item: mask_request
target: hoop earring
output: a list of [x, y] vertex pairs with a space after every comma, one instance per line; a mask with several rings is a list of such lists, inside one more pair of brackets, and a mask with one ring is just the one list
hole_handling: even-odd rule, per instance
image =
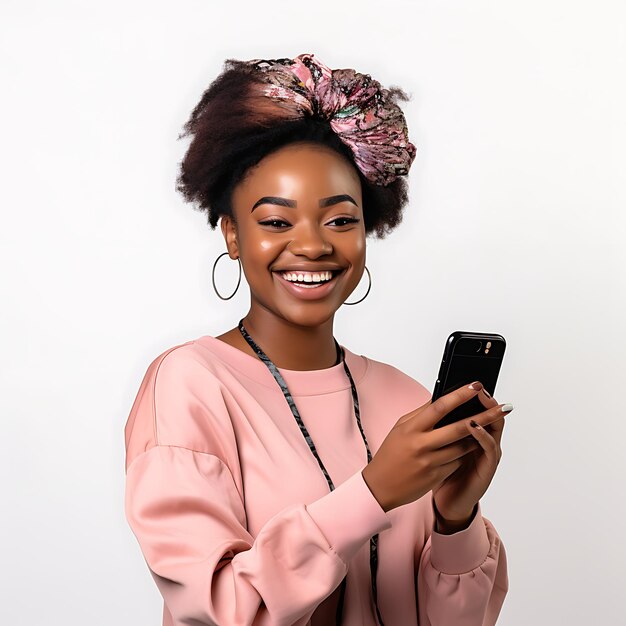
[[227, 297], [223, 297], [218, 291], [216, 287], [215, 280], [215, 269], [218, 262], [221, 257], [228, 254], [228, 252], [224, 252], [218, 256], [214, 263], [212, 273], [212, 281], [213, 287], [215, 291], [219, 298], [223, 300], [229, 300], [234, 296], [238, 289], [241, 281], [242, 269], [241, 262], [238, 256], [237, 260], [239, 265], [239, 276], [238, 280], [237, 285], [234, 291], [231, 295]]
[[365, 265], [365, 269], [367, 272], [369, 280], [369, 285], [367, 290], [364, 296], [359, 300], [351, 303], [347, 302], [342, 303], [348, 305], [353, 305], [357, 304], [361, 302], [366, 298], [370, 291], [372, 283], [371, 276], [371, 275], [367, 267]]

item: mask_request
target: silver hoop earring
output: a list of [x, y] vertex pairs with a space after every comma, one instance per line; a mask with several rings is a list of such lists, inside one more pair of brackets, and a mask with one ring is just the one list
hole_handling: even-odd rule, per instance
[[213, 287], [215, 291], [219, 298], [223, 300], [229, 300], [234, 296], [238, 289], [241, 281], [242, 269], [241, 262], [238, 256], [237, 260], [239, 267], [239, 276], [238, 280], [237, 285], [234, 291], [231, 295], [227, 297], [223, 297], [218, 291], [216, 287], [215, 280], [215, 269], [218, 262], [221, 257], [228, 254], [228, 252], [224, 252], [218, 256], [214, 263], [212, 273], [212, 281]]
[[367, 272], [369, 280], [369, 285], [367, 290], [364, 296], [359, 300], [351, 303], [347, 302], [342, 303], [348, 305], [353, 305], [357, 304], [361, 302], [366, 298], [370, 291], [372, 282], [371, 279], [371, 275], [367, 267], [365, 265], [365, 269]]

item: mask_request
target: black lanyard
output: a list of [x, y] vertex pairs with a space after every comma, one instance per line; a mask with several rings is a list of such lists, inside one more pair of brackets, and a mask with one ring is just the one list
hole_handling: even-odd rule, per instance
[[[275, 365], [253, 340], [246, 330], [241, 319], [238, 326], [242, 335], [255, 352], [268, 368], [281, 388], [294, 417], [312, 453], [316, 459], [327, 481], [331, 492], [336, 489], [318, 454], [314, 444], [301, 418], [294, 401], [283, 378]], [[345, 358], [345, 354], [342, 347], [334, 339], [337, 352], [340, 356], [351, 386], [353, 403], [356, 420], [367, 451], [368, 464], [372, 457], [360, 420], [359, 403], [356, 388]], [[370, 566], [373, 600], [380, 626], [384, 626], [377, 603], [377, 595], [376, 576], [378, 561], [377, 553], [378, 541], [378, 533], [370, 538]], [[342, 616], [346, 582], [345, 577], [341, 584], [340, 598], [337, 610], [336, 622], [340, 625]]]

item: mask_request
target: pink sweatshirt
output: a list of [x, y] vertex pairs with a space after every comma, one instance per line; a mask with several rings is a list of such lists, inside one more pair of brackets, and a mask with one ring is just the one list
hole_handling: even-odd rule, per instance
[[[508, 589], [506, 551], [493, 525], [481, 513], [480, 502], [470, 527], [448, 536], [434, 532], [432, 492], [413, 502], [385, 513], [360, 474], [368, 460], [353, 412], [350, 385], [342, 364], [313, 372], [280, 369], [321, 458], [336, 487], [332, 493], [298, 426], [279, 386], [263, 361], [208, 335], [167, 349], [150, 363], [126, 422], [126, 517], [164, 601], [163, 625], [276, 626], [334, 625], [340, 584], [347, 574], [343, 625], [348, 626], [375, 626], [369, 562], [369, 538], [378, 532], [378, 604], [385, 626], [491, 626], [495, 624]], [[357, 388], [363, 429], [373, 456], [399, 417], [430, 400], [427, 388], [392, 366], [343, 349]]]

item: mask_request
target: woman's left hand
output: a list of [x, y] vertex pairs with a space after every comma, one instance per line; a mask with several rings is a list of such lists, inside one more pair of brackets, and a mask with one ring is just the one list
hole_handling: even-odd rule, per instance
[[[462, 465], [436, 487], [432, 489], [433, 497], [437, 511], [444, 521], [457, 522], [469, 520], [476, 504], [484, 494], [492, 480], [502, 455], [500, 444], [505, 423], [505, 416], [509, 413], [503, 413], [501, 418], [483, 427], [479, 423], [476, 428], [470, 425], [470, 419], [466, 419], [466, 426], [468, 431], [476, 440], [480, 447], [464, 456]], [[487, 409], [497, 405], [497, 401], [481, 391], [478, 395], [481, 402]], [[474, 421], [479, 422], [479, 416], [474, 416]]]

